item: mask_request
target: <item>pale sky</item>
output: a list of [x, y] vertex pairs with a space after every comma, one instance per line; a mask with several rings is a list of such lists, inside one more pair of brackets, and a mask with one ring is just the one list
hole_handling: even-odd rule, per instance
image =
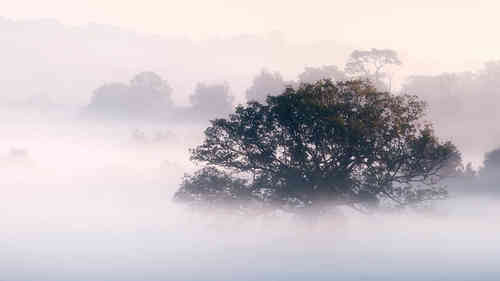
[[313, 40], [333, 40], [352, 44], [361, 47], [379, 47], [396, 49], [403, 55], [410, 53], [414, 56], [437, 63], [442, 60], [453, 68], [453, 61], [457, 61], [458, 68], [468, 65], [474, 66], [485, 60], [499, 59], [500, 39], [496, 34], [496, 27], [500, 25], [498, 14], [500, 7], [500, 1], [477, 0], [473, 1], [435, 0], [408, 1], [396, 0], [365, 1], [361, 0], [342, 1], [326, 0], [293, 1], [277, 0], [272, 1], [266, 0], [212, 0], [208, 1], [186, 0], [181, 1], [155, 0], [132, 1], [128, 0], [0, 0], [0, 16], [12, 19], [27, 19], [50, 18], [56, 19], [65, 24], [81, 25], [91, 22], [114, 25], [142, 32], [188, 37], [194, 39], [200, 39], [246, 33], [259, 33], [273, 31], [282, 31], [289, 41], [306, 42]]
[[[92, 22], [128, 27], [141, 31], [169, 34], [181, 34], [196, 38], [208, 36], [244, 33], [265, 32], [271, 30], [279, 30], [285, 32], [289, 37], [297, 40], [345, 38], [354, 41], [375, 41], [386, 42], [390, 38], [399, 38], [405, 40], [414, 40], [427, 38], [431, 40], [456, 40], [464, 36], [469, 36], [473, 39], [488, 38], [499, 21], [497, 15], [500, 5], [498, 1], [485, 1], [427, 0], [415, 1], [393, 0], [365, 1], [359, 0], [344, 1], [326, 0], [292, 1], [278, 0], [271, 1], [267, 0], [211, 0], [207, 1], [187, 0], [180, 1], [158, 0], [143, 0], [139, 1], [121, 0], [1, 0], [1, 15], [10, 18], [54, 18], [68, 24], [81, 24]], [[419, 42], [428, 46], [430, 42]]]
[[272, 31], [282, 31], [288, 40], [298, 42], [306, 42], [314, 40], [333, 40], [354, 45], [360, 48], [392, 48], [398, 50], [402, 57], [409, 54], [414, 58], [426, 60], [431, 64], [446, 64], [440, 70], [456, 70], [468, 67], [478, 67], [484, 60], [499, 59], [500, 39], [496, 34], [496, 27], [500, 25], [498, 14], [500, 7], [500, 1], [477, 0], [473, 1], [439, 0], [427, 0], [415, 1], [393, 0], [368, 1], [358, 0], [345, 1], [325, 0], [294, 1], [276, 0], [272, 1], [266, 0], [212, 0], [208, 1], [190, 0], [177, 1], [161, 0], [143, 0], [139, 1], [121, 0], [0, 0], [0, 16], [12, 19], [28, 19], [51, 18], [58, 20], [65, 24], [82, 25], [91, 22], [113, 25], [148, 33], [188, 37], [194, 39], [201, 39], [245, 33], [260, 33]]

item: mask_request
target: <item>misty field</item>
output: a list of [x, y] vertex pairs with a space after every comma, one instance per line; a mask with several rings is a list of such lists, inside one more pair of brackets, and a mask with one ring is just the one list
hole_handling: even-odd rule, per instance
[[[495, 280], [500, 272], [495, 264], [500, 252], [497, 219], [500, 209], [495, 199], [451, 199], [440, 203], [438, 208], [431, 213], [423, 214], [408, 213], [366, 216], [348, 210], [340, 217], [326, 219], [313, 225], [302, 224], [285, 217], [261, 219], [226, 217], [209, 218], [191, 212], [171, 201], [184, 173], [195, 169], [188, 159], [187, 149], [201, 140], [201, 128], [153, 126], [123, 126], [59, 119], [43, 120], [37, 115], [22, 120], [14, 117], [3, 125], [0, 144], [4, 149], [1, 154], [2, 178], [0, 258], [0, 271], [4, 280], [265, 280]], [[170, 131], [171, 139], [154, 140], [154, 132]], [[133, 137], [136, 130], [141, 130], [145, 138], [138, 140]]]

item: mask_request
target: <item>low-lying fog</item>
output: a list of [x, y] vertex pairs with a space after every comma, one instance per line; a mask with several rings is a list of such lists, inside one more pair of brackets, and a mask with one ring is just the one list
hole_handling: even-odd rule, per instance
[[203, 126], [187, 128], [171, 124], [157, 125], [102, 123], [75, 121], [74, 116], [58, 116], [50, 118], [41, 114], [9, 113], [2, 116], [0, 136], [1, 195], [0, 200], [0, 279], [12, 281], [23, 280], [59, 280], [64, 281], [113, 280], [346, 280], [498, 280], [500, 251], [497, 220], [500, 210], [497, 201], [492, 199], [452, 199], [441, 202], [433, 213], [366, 216], [344, 210], [343, 218], [329, 219], [314, 225], [306, 225], [285, 219], [263, 220], [230, 218], [208, 218], [194, 214], [172, 202], [172, 196], [185, 173], [194, 170], [187, 149], [201, 142]]

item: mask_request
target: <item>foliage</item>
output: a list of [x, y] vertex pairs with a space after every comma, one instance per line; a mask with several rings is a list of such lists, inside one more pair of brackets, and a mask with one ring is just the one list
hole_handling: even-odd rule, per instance
[[[267, 97], [267, 105], [252, 101], [245, 106], [238, 106], [235, 113], [226, 119], [214, 119], [206, 130], [204, 142], [191, 151], [193, 160], [204, 163], [214, 169], [234, 171], [251, 179], [233, 191], [239, 192], [243, 185], [253, 192], [259, 194], [262, 201], [269, 202], [273, 207], [295, 212], [312, 209], [319, 213], [332, 206], [346, 205], [358, 209], [372, 209], [385, 202], [398, 206], [416, 205], [424, 201], [445, 197], [446, 191], [438, 183], [448, 173], [446, 167], [459, 164], [460, 156], [454, 145], [449, 142], [442, 143], [437, 139], [431, 126], [420, 122], [426, 105], [414, 96], [403, 95], [396, 96], [386, 92], [379, 92], [366, 82], [357, 81], [332, 83], [329, 79], [312, 84], [304, 84], [297, 89], [289, 88], [281, 95]], [[191, 177], [191, 191], [203, 194], [205, 189], [197, 181], [203, 182], [204, 173], [199, 173]]]
[[233, 177], [227, 173], [216, 169], [212, 167], [205, 167], [194, 174], [193, 176], [185, 175], [180, 188], [175, 195], [175, 200], [206, 210], [218, 209], [222, 207], [230, 209], [235, 212], [241, 212], [247, 210], [251, 204], [256, 201], [257, 198], [252, 187], [248, 185], [246, 180]]

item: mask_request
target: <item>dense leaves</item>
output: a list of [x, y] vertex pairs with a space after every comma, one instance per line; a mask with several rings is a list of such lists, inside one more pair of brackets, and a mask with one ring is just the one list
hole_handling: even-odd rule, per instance
[[[425, 201], [445, 197], [446, 191], [438, 185], [441, 178], [460, 163], [460, 156], [454, 145], [449, 142], [443, 143], [436, 138], [431, 126], [422, 122], [425, 104], [414, 96], [403, 95], [396, 96], [386, 92], [379, 92], [369, 84], [358, 81], [340, 82], [334, 83], [329, 80], [323, 80], [312, 84], [304, 84], [297, 89], [289, 88], [280, 96], [268, 96], [266, 104], [251, 102], [244, 106], [239, 106], [229, 118], [213, 120], [205, 132], [206, 137], [203, 143], [192, 151], [192, 160], [204, 163], [215, 169], [235, 172], [249, 181], [232, 184], [229, 193], [240, 194], [240, 190], [250, 190], [254, 197], [277, 208], [296, 212], [308, 210], [320, 213], [333, 206], [347, 205], [360, 210], [374, 209], [382, 203], [398, 206], [414, 205]], [[184, 183], [178, 196], [189, 188], [192, 194], [211, 194], [204, 191], [206, 185], [196, 182], [203, 180], [204, 174], [199, 172]], [[244, 195], [241, 200], [248, 200]]]
[[248, 185], [246, 180], [235, 178], [228, 174], [211, 167], [207, 167], [198, 171], [192, 176], [186, 175], [184, 179], [181, 187], [175, 195], [175, 200], [187, 203], [205, 209], [211, 209], [223, 207], [238, 211], [243, 211], [249, 207], [255, 200], [252, 188]]

